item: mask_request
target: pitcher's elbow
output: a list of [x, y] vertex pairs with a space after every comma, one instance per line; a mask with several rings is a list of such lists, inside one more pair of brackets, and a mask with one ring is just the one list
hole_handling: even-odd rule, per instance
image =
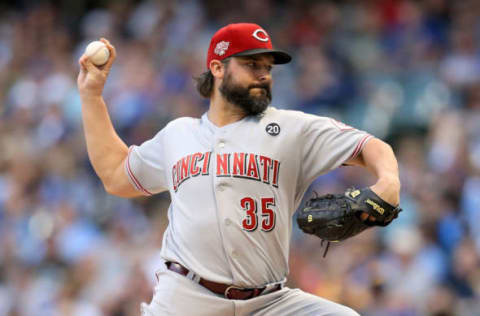
[[119, 186], [116, 182], [115, 184], [115, 180], [113, 176], [103, 176], [105, 177], [101, 178], [103, 186], [105, 190], [108, 194], [116, 196], [120, 196]]
[[114, 185], [111, 184], [104, 181], [103, 184], [104, 189], [108, 194], [112, 195], [117, 196], [117, 193], [115, 189]]

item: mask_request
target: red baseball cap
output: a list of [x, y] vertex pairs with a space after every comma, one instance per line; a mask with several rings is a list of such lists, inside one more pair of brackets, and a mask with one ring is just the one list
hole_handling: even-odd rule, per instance
[[207, 67], [208, 69], [212, 59], [221, 60], [233, 56], [246, 56], [263, 53], [270, 53], [274, 58], [274, 64], [284, 64], [291, 61], [291, 56], [285, 52], [273, 49], [270, 37], [266, 31], [263, 28], [256, 24], [250, 23], [238, 23], [234, 24], [230, 24], [218, 30], [213, 36], [211, 40], [207, 56]]

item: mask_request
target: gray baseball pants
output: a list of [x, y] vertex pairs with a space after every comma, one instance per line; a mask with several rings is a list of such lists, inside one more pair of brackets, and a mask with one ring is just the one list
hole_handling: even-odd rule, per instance
[[298, 289], [291, 289], [287, 287], [277, 291], [246, 300], [231, 300], [211, 292], [202, 286], [179, 274], [168, 269], [157, 273], [158, 282], [155, 288], [151, 304], [141, 303], [142, 316], [162, 316], [166, 315], [191, 316], [242, 316], [246, 315], [265, 316], [280, 316], [291, 315], [300, 316], [304, 315], [333, 316], [359, 316], [359, 314], [350, 308], [322, 298], [309, 294]]

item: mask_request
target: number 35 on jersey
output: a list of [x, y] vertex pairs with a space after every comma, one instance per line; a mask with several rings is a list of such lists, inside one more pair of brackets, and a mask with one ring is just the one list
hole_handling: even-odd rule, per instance
[[[254, 199], [250, 197], [246, 197], [240, 200], [240, 204], [242, 208], [245, 212], [245, 216], [242, 222], [242, 226], [245, 231], [255, 231], [258, 227], [260, 221], [261, 221], [260, 226], [260, 230], [267, 232], [271, 231], [275, 226], [275, 222], [276, 218], [274, 210], [271, 207], [275, 206], [275, 201], [273, 197], [265, 198], [261, 198], [259, 203]], [[260, 207], [260, 215], [259, 212], [259, 205]]]

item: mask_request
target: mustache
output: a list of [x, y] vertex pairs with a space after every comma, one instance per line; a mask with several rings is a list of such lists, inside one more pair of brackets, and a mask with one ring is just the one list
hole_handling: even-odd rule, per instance
[[269, 84], [265, 83], [263, 84], [253, 84], [248, 86], [249, 91], [250, 89], [259, 88], [266, 89], [264, 90], [270, 91], [270, 87]]

